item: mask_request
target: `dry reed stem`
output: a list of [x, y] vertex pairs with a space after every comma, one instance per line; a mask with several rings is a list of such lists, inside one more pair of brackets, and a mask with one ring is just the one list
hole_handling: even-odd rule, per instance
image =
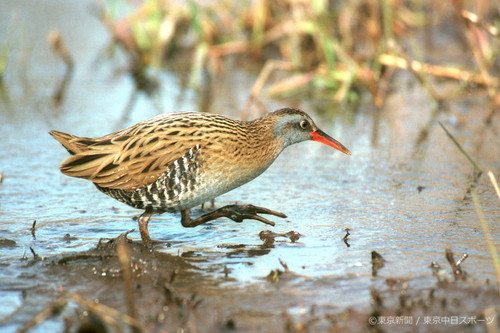
[[418, 73], [423, 73], [435, 76], [448, 78], [463, 81], [476, 83], [478, 84], [497, 87], [500, 83], [499, 79], [490, 77], [487, 79], [480, 74], [471, 73], [471, 72], [457, 68], [433, 65], [413, 60], [409, 61], [402, 57], [385, 53], [379, 56], [379, 61], [384, 65], [404, 69], [410, 69]]
[[315, 71], [311, 71], [306, 73], [294, 75], [286, 78], [277, 82], [272, 85], [267, 89], [267, 93], [269, 96], [273, 96], [281, 94], [291, 90], [299, 88], [305, 86], [313, 80], [315, 76]]
[[[489, 66], [489, 62], [486, 55], [487, 53], [491, 52], [490, 44], [484, 37], [483, 30], [479, 24], [479, 16], [465, 10], [463, 1], [452, 1], [453, 4], [458, 16], [463, 19], [463, 28], [471, 51], [475, 59], [480, 72], [485, 82], [491, 82], [494, 80], [488, 70]], [[486, 86], [490, 99], [494, 101], [497, 91], [498, 84], [494, 85], [486, 83]]]
[[119, 321], [136, 328], [142, 331], [147, 331], [143, 325], [139, 321], [132, 317], [106, 305], [94, 302], [84, 298], [78, 294], [70, 293], [64, 296], [64, 298], [72, 300], [91, 311], [100, 316], [103, 321], [110, 325], [117, 325]]
[[[132, 278], [132, 274], [130, 266], [131, 265], [129, 249], [128, 248], [126, 234], [122, 237], [118, 237], [117, 242], [116, 250], [118, 259], [121, 265], [123, 273], [124, 283], [124, 293], [128, 314], [132, 318], [137, 319], [135, 307], [135, 301], [133, 293]], [[131, 326], [131, 330], [136, 333], [141, 332], [137, 327]]]
[[498, 197], [500, 201], [500, 189], [497, 182], [495, 177], [492, 171], [490, 169], [487, 173]]
[[500, 30], [496, 27], [487, 23], [483, 22], [481, 22], [478, 16], [474, 13], [464, 9], [461, 13], [463, 18], [469, 22], [473, 24], [477, 25], [486, 31], [491, 35], [497, 38], [500, 34]]
[[215, 57], [222, 57], [231, 54], [242, 53], [247, 52], [250, 46], [249, 42], [245, 40], [234, 40], [236, 41], [231, 41], [212, 46], [211, 52], [213, 52]]
[[64, 297], [58, 298], [58, 300], [51, 304], [38, 314], [30, 321], [18, 330], [18, 333], [23, 333], [28, 332], [32, 328], [38, 325], [47, 319], [55, 315], [59, 312], [66, 306], [67, 301]]
[[291, 62], [286, 61], [269, 60], [265, 64], [259, 75], [252, 88], [251, 93], [244, 108], [241, 113], [241, 119], [247, 119], [249, 112], [250, 108], [255, 101], [258, 100], [258, 96], [263, 88], [270, 75], [273, 71], [278, 70], [290, 71], [294, 68]]
[[68, 49], [62, 39], [61, 34], [56, 30], [50, 32], [48, 38], [48, 42], [56, 54], [61, 58], [65, 65], [65, 73], [62, 79], [54, 93], [52, 97], [56, 105], [59, 106], [64, 98], [67, 88], [71, 78], [74, 71], [74, 61]]
[[468, 153], [464, 150], [460, 144], [454, 137], [446, 128], [440, 121], [439, 124], [445, 132], [446, 134], [452, 141], [461, 152], [469, 161], [478, 172], [481, 173], [483, 172], [482, 168], [476, 163]]
[[472, 198], [474, 203], [474, 207], [486, 240], [493, 262], [496, 273], [497, 283], [497, 287], [499, 287], [499, 294], [500, 292], [500, 260], [497, 249], [493, 240], [491, 232], [489, 225], [484, 216], [484, 214], [476, 191], [472, 191]]

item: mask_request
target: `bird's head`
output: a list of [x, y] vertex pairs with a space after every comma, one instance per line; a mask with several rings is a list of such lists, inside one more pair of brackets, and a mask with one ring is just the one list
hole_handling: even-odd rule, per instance
[[284, 108], [273, 112], [267, 115], [274, 118], [274, 135], [282, 140], [285, 147], [290, 145], [308, 140], [311, 140], [326, 144], [346, 154], [351, 155], [351, 152], [343, 145], [338, 141], [319, 129], [310, 117], [304, 112], [298, 109]]

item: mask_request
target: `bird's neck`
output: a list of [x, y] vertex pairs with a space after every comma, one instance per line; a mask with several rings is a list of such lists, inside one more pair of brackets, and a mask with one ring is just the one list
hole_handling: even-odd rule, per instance
[[281, 152], [285, 148], [282, 139], [276, 136], [274, 129], [274, 124], [268, 119], [265, 117], [247, 123], [247, 137], [249, 150], [262, 159], [270, 159], [271, 163]]

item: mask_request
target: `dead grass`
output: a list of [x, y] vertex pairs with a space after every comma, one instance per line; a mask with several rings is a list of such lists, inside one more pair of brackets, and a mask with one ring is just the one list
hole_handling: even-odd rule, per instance
[[[264, 62], [263, 71], [248, 102], [254, 103], [268, 81], [270, 68], [287, 72], [285, 76], [272, 82], [264, 92], [272, 96], [283, 96], [300, 90], [319, 91], [336, 102], [347, 102], [357, 98], [360, 87], [370, 92], [377, 107], [383, 106], [387, 82], [393, 75], [385, 75], [387, 67], [393, 67], [428, 76], [478, 84], [486, 88], [493, 104], [500, 104], [498, 70], [495, 60], [499, 53], [498, 30], [493, 21], [500, 11], [496, 2], [485, 1], [480, 4], [456, 0], [448, 2], [420, 1], [383, 1], [329, 2], [325, 0], [229, 1], [199, 1], [148, 0], [138, 4], [121, 0], [104, 1], [103, 20], [114, 36], [115, 44], [120, 46], [129, 57], [131, 74], [138, 78], [148, 68], [162, 68], [168, 65], [171, 58], [188, 51], [191, 61], [190, 85], [197, 86], [202, 84], [200, 73], [205, 71], [215, 76], [225, 70], [223, 59], [231, 55], [242, 55], [255, 61]], [[433, 64], [412, 59], [401, 52], [405, 39], [412, 38], [409, 33], [417, 29], [430, 28], [439, 24], [453, 24], [475, 63]], [[419, 48], [424, 46], [420, 40], [411, 40], [412, 44]]]

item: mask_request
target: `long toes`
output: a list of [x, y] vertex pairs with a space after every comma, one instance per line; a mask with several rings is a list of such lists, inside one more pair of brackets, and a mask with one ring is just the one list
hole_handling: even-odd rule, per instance
[[250, 219], [257, 220], [263, 223], [273, 226], [275, 226], [275, 223], [259, 215], [252, 209], [245, 209], [246, 207], [237, 206], [235, 207], [227, 208], [227, 214], [226, 216], [236, 222], [240, 223], [244, 220], [246, 219]]
[[257, 220], [263, 223], [273, 226], [275, 226], [275, 223], [261, 216], [257, 215], [244, 215], [243, 219], [252, 219]]
[[248, 205], [248, 207], [247, 207], [250, 212], [251, 210], [253, 214], [265, 214], [277, 216], [282, 218], [286, 218], [288, 216], [284, 214], [276, 211], [275, 211], [262, 207], [252, 205]]

